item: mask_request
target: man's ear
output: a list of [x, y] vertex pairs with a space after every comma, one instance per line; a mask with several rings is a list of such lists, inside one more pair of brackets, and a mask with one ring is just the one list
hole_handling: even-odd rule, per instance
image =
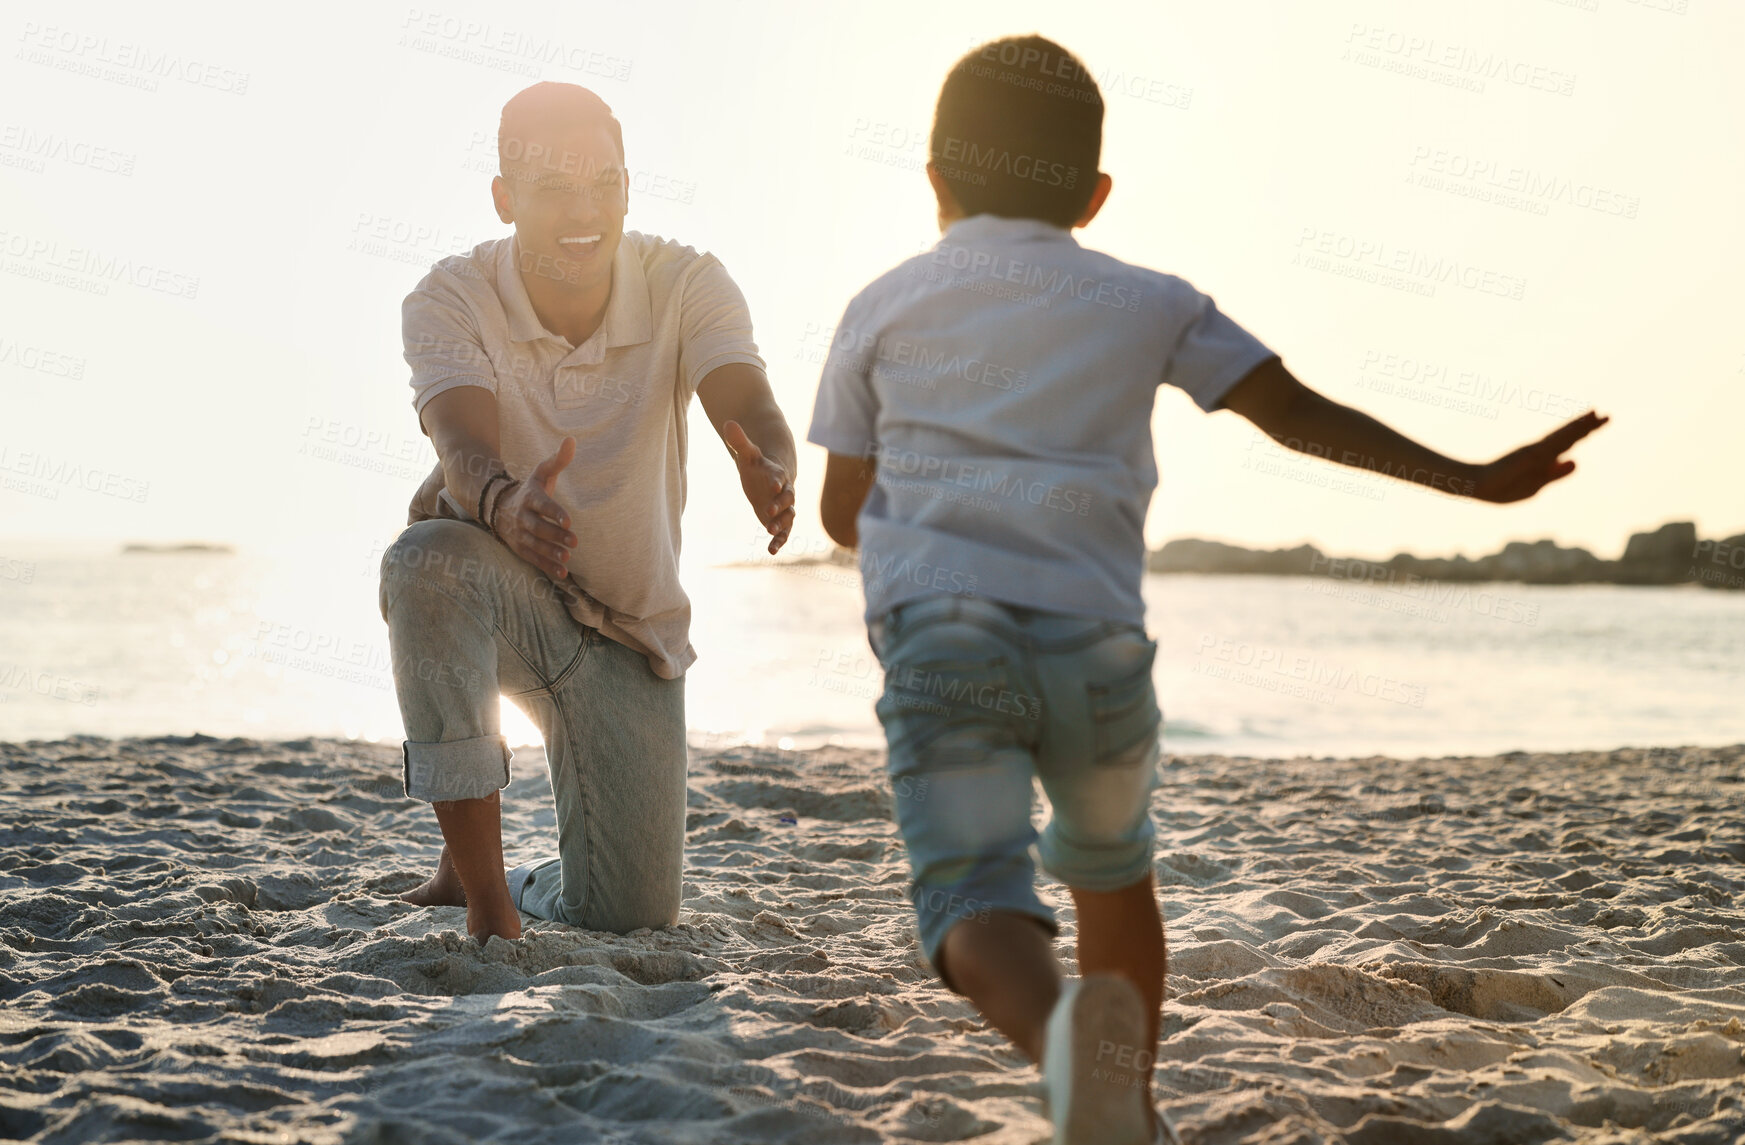
[[1112, 179], [1107, 173], [1098, 172], [1096, 186], [1082, 216], [1073, 224], [1073, 228], [1080, 228], [1088, 225], [1100, 211], [1112, 188]]
[[936, 197], [939, 224], [942, 231], [952, 222], [964, 216], [962, 208], [955, 198], [949, 183], [940, 171], [935, 163], [929, 161], [924, 168]]
[[491, 188], [493, 203], [497, 214], [501, 222], [511, 225], [514, 221], [513, 212], [513, 206], [507, 182], [502, 176], [498, 175], [493, 178]]

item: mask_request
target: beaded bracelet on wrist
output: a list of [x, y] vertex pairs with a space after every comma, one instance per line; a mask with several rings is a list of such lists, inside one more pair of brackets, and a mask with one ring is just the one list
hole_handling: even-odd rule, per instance
[[500, 471], [491, 475], [486, 481], [481, 488], [474, 516], [480, 523], [486, 523], [485, 508], [485, 502], [487, 494], [495, 483], [500, 480], [510, 479], [508, 473]]
[[519, 484], [518, 480], [512, 478], [501, 487], [492, 501], [488, 510], [485, 521], [486, 527], [495, 534], [495, 514], [502, 501], [509, 491]]

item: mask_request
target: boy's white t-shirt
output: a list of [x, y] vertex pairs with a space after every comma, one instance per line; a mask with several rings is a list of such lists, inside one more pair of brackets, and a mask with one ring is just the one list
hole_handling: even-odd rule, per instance
[[1057, 612], [1143, 623], [1144, 519], [1157, 479], [1150, 424], [1157, 385], [1176, 385], [1208, 412], [1253, 368], [1277, 356], [1186, 281], [1082, 248], [1067, 230], [1041, 221], [980, 214], [953, 222], [937, 246], [877, 278], [848, 303], [824, 368], [807, 439], [836, 454], [876, 458], [878, 478], [859, 516], [860, 560], [869, 622], [909, 599], [942, 594], [967, 595]]

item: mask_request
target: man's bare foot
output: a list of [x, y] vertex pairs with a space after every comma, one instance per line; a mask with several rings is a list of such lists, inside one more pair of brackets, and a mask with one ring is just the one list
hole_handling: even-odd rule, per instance
[[512, 940], [521, 938], [522, 932], [520, 913], [509, 899], [506, 886], [501, 896], [491, 896], [489, 901], [481, 901], [468, 905], [467, 928], [471, 937], [484, 945], [493, 935]]
[[446, 841], [437, 874], [425, 887], [406, 896], [407, 901], [467, 906], [467, 932], [482, 944], [494, 936], [512, 940], [521, 938], [520, 916], [510, 896], [503, 864], [500, 828], [500, 793], [493, 790], [488, 796], [470, 799], [431, 802]]
[[467, 898], [463, 885], [452, 861], [448, 847], [444, 845], [435, 875], [424, 884], [400, 896], [400, 900], [418, 906], [467, 906]]

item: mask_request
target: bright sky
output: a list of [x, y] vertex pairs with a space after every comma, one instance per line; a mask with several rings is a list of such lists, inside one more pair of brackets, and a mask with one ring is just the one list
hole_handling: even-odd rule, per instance
[[[508, 232], [490, 210], [491, 138], [501, 103], [537, 78], [590, 84], [622, 119], [633, 183], [629, 226], [716, 252], [746, 292], [778, 399], [803, 437], [827, 330], [860, 285], [938, 237], [922, 164], [932, 103], [950, 62], [984, 38], [1040, 30], [1082, 56], [1106, 87], [1105, 166], [1116, 190], [1081, 242], [1189, 279], [1274, 347], [1306, 382], [1460, 458], [1494, 457], [1593, 405], [1615, 420], [1577, 450], [1578, 473], [1529, 503], [1503, 508], [1458, 502], [1297, 459], [1264, 443], [1234, 414], [1201, 415], [1180, 392], [1164, 391], [1156, 419], [1161, 478], [1147, 533], [1365, 553], [1487, 551], [1512, 538], [1549, 536], [1614, 556], [1628, 532], [1692, 518], [1706, 537], [1745, 531], [1736, 443], [1745, 415], [1745, 222], [1745, 77], [1735, 65], [1745, 8], [1728, 0], [1505, 0], [1065, 4], [558, 3], [312, 4], [265, 13], [219, 4], [162, 9], [63, 1], [8, 7], [0, 128], [0, 538], [230, 540], [356, 560], [402, 523], [409, 495], [434, 458], [416, 425], [399, 344], [399, 302], [435, 259]], [[764, 541], [696, 407], [687, 562], [744, 559]], [[800, 548], [816, 545], [821, 450], [802, 445]], [[552, 63], [520, 55], [557, 44]]]

